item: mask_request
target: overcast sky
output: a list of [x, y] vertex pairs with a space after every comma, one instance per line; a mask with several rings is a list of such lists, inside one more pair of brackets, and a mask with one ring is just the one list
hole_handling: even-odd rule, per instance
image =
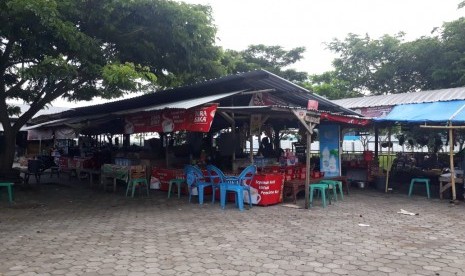
[[[324, 43], [330, 42], [333, 38], [344, 39], [349, 32], [361, 35], [368, 34], [374, 39], [386, 34], [394, 35], [402, 31], [406, 34], [406, 39], [411, 40], [424, 36], [429, 36], [434, 27], [440, 27], [442, 23], [454, 20], [465, 15], [465, 8], [457, 11], [457, 5], [462, 0], [184, 0], [184, 2], [196, 4], [207, 4], [212, 7], [214, 20], [218, 30], [218, 39], [217, 44], [227, 49], [243, 50], [252, 44], [279, 45], [288, 50], [292, 48], [302, 46], [307, 47], [304, 59], [293, 67], [301, 71], [312, 73], [321, 73], [332, 69], [331, 63], [335, 55], [326, 49]], [[100, 103], [103, 101], [72, 104], [59, 100], [54, 102], [54, 106], [79, 106]]]
[[386, 34], [394, 35], [401, 31], [405, 32], [408, 40], [430, 35], [433, 28], [441, 26], [443, 22], [457, 19], [465, 14], [465, 9], [457, 10], [457, 6], [460, 0], [233, 0], [184, 0], [184, 2], [210, 5], [213, 10], [213, 16], [218, 29], [218, 44], [228, 49], [241, 50], [252, 44], [279, 45], [289, 49], [294, 47], [305, 46], [307, 50], [303, 61], [295, 65], [297, 69], [311, 73], [321, 73], [331, 69], [331, 62], [335, 56], [325, 48], [324, 42], [329, 42], [334, 38], [344, 39], [348, 33], [353, 33], [363, 35], [367, 33], [374, 39]]

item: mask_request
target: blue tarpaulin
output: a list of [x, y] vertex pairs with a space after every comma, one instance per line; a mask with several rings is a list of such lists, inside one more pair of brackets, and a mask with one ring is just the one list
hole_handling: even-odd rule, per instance
[[400, 122], [460, 122], [465, 123], [465, 100], [459, 100], [457, 101], [451, 101], [427, 103], [408, 104], [395, 106], [392, 110], [386, 117], [373, 119], [377, 122], [393, 121]]

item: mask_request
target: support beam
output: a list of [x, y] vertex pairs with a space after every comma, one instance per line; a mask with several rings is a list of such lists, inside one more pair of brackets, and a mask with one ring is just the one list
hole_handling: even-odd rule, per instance
[[226, 121], [232, 125], [236, 124], [235, 123], [234, 117], [233, 113], [232, 116], [230, 115], [226, 112], [219, 112], [219, 113]]
[[[449, 142], [450, 152], [449, 150], [450, 158], [450, 167], [451, 179], [452, 197], [452, 201], [456, 201], [456, 193], [455, 178], [455, 174], [454, 157], [453, 159], [454, 153], [454, 146], [453, 129], [451, 128], [449, 128]], [[452, 124], [449, 125], [452, 126]]]
[[376, 124], [374, 127], [375, 137], [375, 153], [374, 151], [375, 160], [378, 160], [379, 150], [379, 128]]
[[307, 137], [306, 156], [306, 173], [305, 192], [305, 209], [309, 209], [310, 205], [309, 198], [309, 189], [311, 177], [310, 170], [311, 166], [310, 161], [311, 157], [310, 153], [311, 155], [310, 149], [311, 151], [311, 137], [312, 133], [308, 132], [307, 133]]

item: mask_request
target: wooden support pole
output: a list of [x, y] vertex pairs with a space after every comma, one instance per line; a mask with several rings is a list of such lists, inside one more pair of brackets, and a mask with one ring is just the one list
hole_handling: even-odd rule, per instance
[[309, 198], [309, 189], [311, 177], [310, 170], [311, 166], [310, 162], [311, 156], [311, 151], [310, 153], [311, 147], [311, 134], [313, 133], [307, 132], [307, 137], [306, 156], [306, 173], [305, 192], [305, 208], [308, 209], [309, 209], [310, 205]]
[[374, 155], [376, 160], [378, 160], [379, 150], [378, 151], [379, 139], [379, 128], [376, 124], [374, 127], [375, 139], [375, 148]]
[[250, 134], [250, 141], [249, 139], [250, 147], [249, 157], [250, 159], [250, 163], [253, 164], [253, 155], [254, 157], [253, 148], [253, 138], [254, 136], [251, 132]]
[[[455, 179], [455, 175], [454, 156], [454, 145], [453, 130], [451, 127], [449, 130], [449, 141], [450, 153], [449, 151], [450, 157], [450, 166], [451, 180], [452, 196], [452, 200], [455, 201], [456, 199], [456, 194]], [[452, 127], [452, 125], [450, 122], [450, 126]]]
[[387, 193], [389, 189], [389, 180], [391, 167], [390, 163], [391, 157], [391, 146], [390, 148], [391, 142], [391, 128], [388, 128], [388, 147], [387, 164], [387, 171], [385, 187], [385, 193]]

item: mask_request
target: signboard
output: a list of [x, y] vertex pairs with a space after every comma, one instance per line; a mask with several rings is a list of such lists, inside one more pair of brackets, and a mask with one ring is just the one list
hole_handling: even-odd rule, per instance
[[318, 110], [318, 103], [319, 105], [318, 101], [314, 100], [308, 100], [308, 102], [307, 109], [310, 110]]
[[50, 129], [32, 129], [27, 131], [27, 140], [49, 140], [54, 138], [53, 133], [54, 132]]
[[364, 116], [375, 118], [381, 118], [385, 117], [392, 111], [393, 107], [394, 106], [379, 106], [375, 107], [365, 107], [354, 110]]
[[341, 169], [340, 162], [339, 147], [340, 133], [340, 129], [338, 125], [319, 125], [320, 149], [320, 171], [323, 172], [325, 177], [331, 177], [340, 176]]
[[365, 126], [371, 123], [371, 119], [353, 117], [351, 116], [347, 116], [332, 114], [323, 112], [320, 116], [323, 119], [334, 122], [339, 122], [354, 125]]
[[210, 128], [217, 109], [217, 105], [209, 105], [211, 106], [206, 106], [189, 109], [167, 109], [159, 111], [139, 113], [138, 114], [128, 115], [125, 119], [125, 134], [139, 133], [144, 132], [171, 132], [185, 130], [195, 132], [208, 132]]

